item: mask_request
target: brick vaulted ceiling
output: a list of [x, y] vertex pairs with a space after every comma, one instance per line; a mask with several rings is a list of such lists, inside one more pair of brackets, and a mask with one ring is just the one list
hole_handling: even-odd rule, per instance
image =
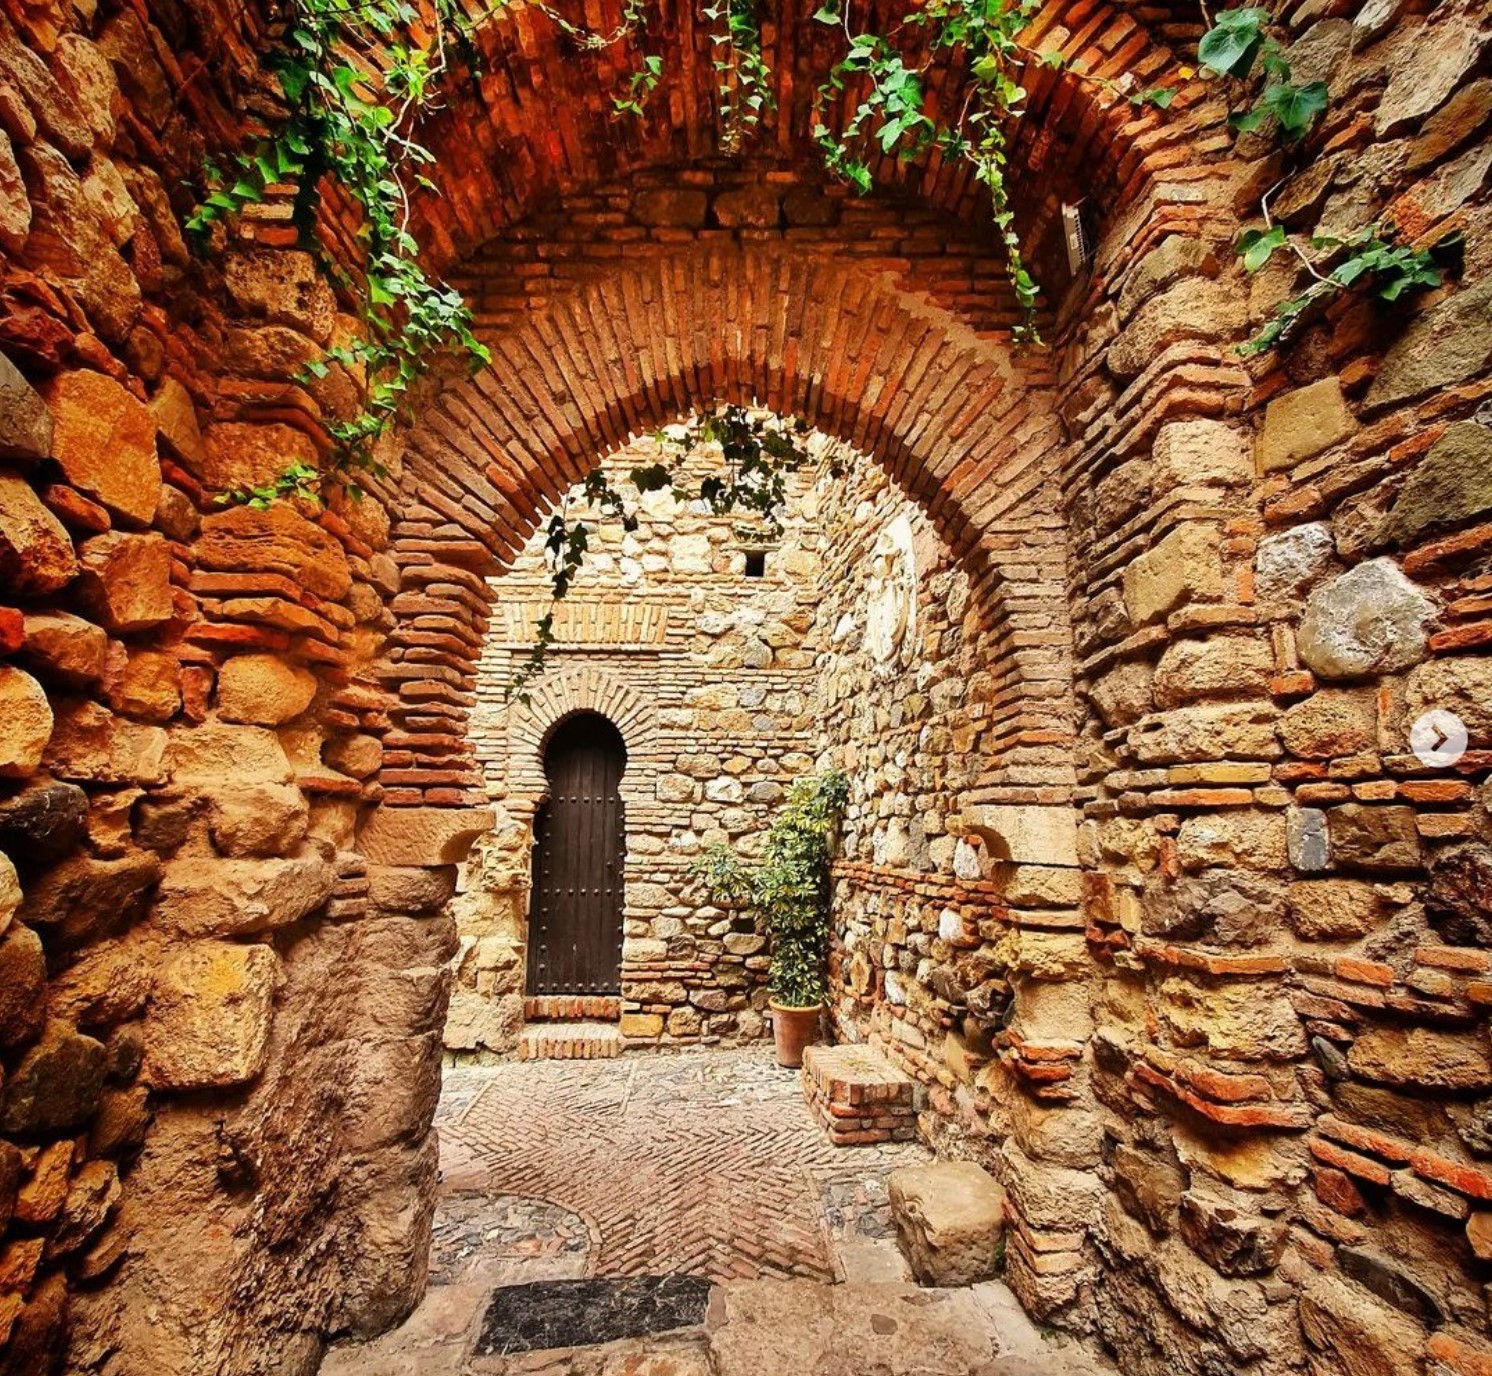
[[[708, 163], [722, 156], [711, 23], [696, 0], [661, 0], [647, 7], [648, 23], [640, 41], [586, 53], [539, 9], [515, 2], [493, 14], [484, 0], [468, 0], [476, 25], [476, 59], [460, 55], [444, 106], [429, 116], [420, 136], [436, 154], [438, 196], [423, 195], [416, 204], [417, 223], [434, 267], [448, 271], [493, 237], [564, 194], [646, 168]], [[1010, 162], [1027, 241], [1041, 240], [1058, 199], [1082, 196], [1105, 207], [1127, 202], [1160, 170], [1197, 158], [1196, 127], [1185, 116], [1202, 92], [1186, 86], [1164, 119], [1071, 74], [1032, 64], [1025, 73], [1028, 114], [1017, 126]], [[1098, 0], [1048, 0], [1027, 30], [1031, 47], [1061, 50], [1078, 71], [1115, 80], [1184, 86], [1177, 72], [1197, 30], [1165, 4], [1105, 4]], [[776, 106], [746, 143], [745, 154], [790, 167], [818, 160], [810, 135], [817, 86], [844, 49], [844, 34], [811, 19], [818, 0], [777, 0], [764, 6], [765, 55], [771, 67]], [[933, 153], [908, 164], [878, 155], [871, 161], [879, 183], [970, 221], [987, 213], [987, 199], [964, 164]], [[664, 78], [641, 118], [617, 117], [611, 105], [645, 52], [663, 55]], [[946, 64], [938, 63], [928, 77], [930, 107], [935, 113], [957, 110], [966, 92]], [[557, 6], [571, 20], [605, 33], [620, 21], [620, 0], [590, 0], [583, 6]], [[891, 31], [908, 6], [878, 0], [851, 6], [853, 27]], [[895, 30], [914, 59], [923, 31], [905, 26]], [[1190, 146], [1177, 133], [1190, 123]]]

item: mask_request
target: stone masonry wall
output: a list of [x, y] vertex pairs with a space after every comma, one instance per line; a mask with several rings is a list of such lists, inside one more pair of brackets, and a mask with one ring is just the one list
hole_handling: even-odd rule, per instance
[[21, 1376], [57, 1371], [305, 1372], [315, 1369], [325, 1333], [384, 1326], [412, 1305], [422, 1286], [434, 1168], [433, 1109], [452, 930], [438, 917], [471, 831], [420, 814], [377, 821], [386, 697], [374, 670], [400, 581], [380, 504], [225, 506], [217, 494], [325, 453], [324, 418], [351, 414], [352, 381], [338, 369], [303, 387], [299, 370], [354, 327], [291, 229], [286, 187], [196, 258], [180, 228], [204, 153], [238, 136], [244, 109], [271, 109], [256, 15], [108, 4], [10, 7], [0, 19], [0, 931], [0, 1372]]
[[[507, 688], [532, 650], [535, 621], [551, 607], [542, 528], [507, 572], [491, 580], [495, 612], [478, 671], [470, 734], [500, 820], [473, 855], [456, 911], [463, 944], [445, 1040], [449, 1051], [511, 1050], [522, 1017], [534, 811], [544, 793], [543, 746], [562, 718], [580, 709], [601, 712], [621, 730], [629, 757], [621, 788], [627, 816], [621, 1029], [629, 1045], [746, 1039], [762, 1035], [765, 1003], [765, 940], [750, 919], [714, 908], [688, 869], [708, 844], [722, 840], [751, 856], [791, 780], [811, 766], [818, 729], [812, 712], [814, 603], [824, 543], [809, 473], [793, 479], [780, 533], [745, 513], [716, 515], [667, 491], [639, 495], [627, 479], [632, 469], [658, 463], [658, 443], [648, 436], [607, 458], [604, 468], [639, 519], [632, 532], [573, 492], [564, 500], [567, 518], [587, 521], [593, 537], [579, 578], [557, 610], [557, 641], [526, 702], [507, 699]], [[718, 445], [705, 445], [689, 460], [682, 481], [694, 486], [721, 467]], [[747, 549], [766, 554], [761, 578], [744, 576]]]
[[[496, 569], [597, 457], [703, 403], [737, 399], [799, 417], [872, 457], [924, 514], [954, 562], [912, 539], [930, 660], [883, 682], [850, 635], [820, 650], [838, 751], [858, 779], [850, 849], [841, 864], [840, 1026], [885, 1041], [932, 1086], [929, 1133], [996, 1169], [1012, 1202], [1006, 1275], [1032, 1311], [1103, 1335], [1130, 1372], [1480, 1376], [1488, 1367], [1492, 936], [1486, 407], [1492, 395], [1489, 38], [1484, 4], [1282, 3], [1296, 77], [1330, 82], [1329, 113], [1299, 149], [1230, 133], [1217, 86], [1182, 76], [1197, 26], [1170, 8], [1048, 2], [1031, 26], [1086, 71], [1177, 84], [1169, 111], [1136, 108], [1070, 71], [1033, 71], [1012, 173], [1054, 303], [1045, 353], [1012, 349], [995, 245], [952, 166], [887, 169], [892, 189], [859, 203], [826, 193], [806, 138], [812, 97], [794, 17], [771, 36], [783, 99], [749, 164], [722, 159], [696, 117], [712, 80], [708, 61], [684, 62], [636, 134], [617, 138], [603, 83], [577, 62], [551, 85], [509, 76], [560, 40], [507, 10], [481, 36], [504, 75], [463, 85], [431, 130], [449, 197], [421, 208], [438, 259], [475, 293], [494, 364], [475, 379], [444, 379], [365, 503], [225, 508], [215, 494], [325, 451], [321, 421], [352, 404], [345, 374], [303, 385], [301, 367], [354, 327], [288, 226], [288, 187], [195, 259], [180, 236], [189, 177], [271, 105], [255, 11], [106, 3], [6, 7], [0, 21], [0, 707], [0, 1371], [312, 1371], [325, 1334], [392, 1323], [421, 1288], [435, 1170], [430, 1126], [455, 929], [445, 909], [469, 841], [492, 820], [467, 732]], [[1343, 293], [1281, 354], [1247, 362], [1235, 351], [1289, 289], [1287, 259], [1248, 280], [1231, 248], [1264, 194], [1287, 225], [1333, 235], [1387, 219], [1416, 244], [1460, 232], [1462, 265], [1443, 288], [1390, 305]], [[1085, 192], [1099, 217], [1096, 261], [1072, 283], [1051, 267], [1053, 199]], [[1461, 716], [1471, 748], [1444, 767], [1415, 756], [1408, 730], [1432, 706]], [[866, 576], [896, 586], [895, 511], [876, 496]], [[710, 49], [692, 21], [667, 30], [687, 55]]]

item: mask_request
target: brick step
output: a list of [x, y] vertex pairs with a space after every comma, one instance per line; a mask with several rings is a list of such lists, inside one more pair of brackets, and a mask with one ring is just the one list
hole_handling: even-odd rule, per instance
[[524, 1027], [519, 1035], [518, 1058], [523, 1061], [546, 1059], [602, 1059], [615, 1058], [621, 1054], [624, 1044], [617, 1025], [604, 1023], [560, 1021], [534, 1023]]
[[621, 999], [619, 995], [553, 994], [529, 997], [524, 1000], [524, 1017], [526, 1022], [602, 1021], [613, 1022], [619, 1020], [621, 1013]]
[[801, 1072], [803, 1091], [809, 1106], [834, 1146], [846, 1146], [915, 1139], [917, 1131], [918, 1096], [916, 1083], [876, 1048], [864, 1045], [818, 1046], [805, 1048]]

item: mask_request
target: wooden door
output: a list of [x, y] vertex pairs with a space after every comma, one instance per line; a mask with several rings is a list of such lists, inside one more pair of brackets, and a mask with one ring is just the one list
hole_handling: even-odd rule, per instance
[[529, 994], [619, 994], [623, 929], [625, 821], [619, 791], [626, 751], [617, 729], [603, 717], [588, 712], [569, 719], [555, 731], [544, 756], [550, 795], [536, 815], [529, 930], [528, 989]]

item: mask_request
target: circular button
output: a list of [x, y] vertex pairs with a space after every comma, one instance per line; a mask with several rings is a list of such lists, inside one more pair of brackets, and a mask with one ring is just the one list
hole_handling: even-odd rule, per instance
[[1414, 723], [1410, 732], [1410, 743], [1414, 754], [1426, 766], [1440, 768], [1453, 766], [1467, 750], [1468, 735], [1465, 723], [1454, 713], [1444, 709], [1433, 709], [1420, 716]]

